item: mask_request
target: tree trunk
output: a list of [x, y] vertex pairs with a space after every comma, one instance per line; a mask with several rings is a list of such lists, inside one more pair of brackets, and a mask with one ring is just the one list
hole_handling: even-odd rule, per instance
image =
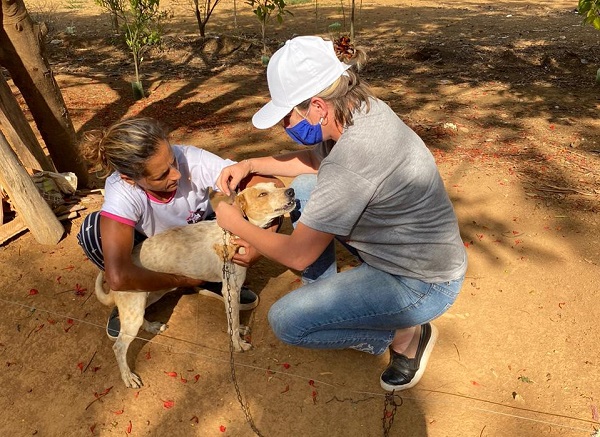
[[195, 8], [195, 14], [197, 21], [200, 35], [203, 39], [205, 36], [205, 30], [206, 24], [203, 20], [201, 16], [201, 12], [200, 11], [198, 1], [200, 0], [194, 0]]
[[0, 0], [2, 6], [0, 14], [2, 25], [0, 32], [0, 64], [7, 69], [26, 102], [58, 172], [75, 172], [80, 186], [87, 186], [90, 180], [87, 167], [77, 148], [77, 137], [61, 93], [55, 80], [43, 50], [43, 36], [39, 27], [33, 23], [22, 0]]
[[42, 170], [56, 172], [54, 166], [45, 154], [13, 94], [3, 75], [0, 73], [0, 125], [5, 133], [22, 164], [33, 171]]

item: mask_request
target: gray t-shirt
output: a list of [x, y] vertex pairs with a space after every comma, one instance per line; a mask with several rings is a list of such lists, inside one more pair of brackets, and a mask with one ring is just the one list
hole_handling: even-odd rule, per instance
[[467, 265], [465, 249], [459, 233], [457, 219], [432, 155], [418, 135], [402, 122], [389, 106], [379, 100], [372, 99], [370, 111], [366, 114], [365, 105], [354, 113], [354, 124], [346, 129], [335, 144], [322, 143], [314, 150], [323, 157], [318, 173], [317, 183], [299, 221], [310, 228], [335, 235], [357, 249], [363, 261], [374, 267], [392, 274], [405, 276], [435, 283], [457, 279], [465, 273]]

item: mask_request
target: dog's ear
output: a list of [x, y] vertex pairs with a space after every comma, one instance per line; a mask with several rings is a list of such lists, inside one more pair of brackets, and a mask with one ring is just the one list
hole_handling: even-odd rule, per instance
[[221, 192], [213, 190], [212, 188], [209, 188], [209, 200], [212, 207], [213, 211], [215, 211], [218, 204], [223, 201], [227, 202], [229, 204], [233, 204], [236, 198], [236, 193], [233, 191], [230, 192], [232, 193], [228, 196]]
[[234, 201], [238, 206], [244, 215], [246, 215], [247, 203], [247, 201], [243, 193], [243, 192], [239, 194], [239, 195], [235, 197]]

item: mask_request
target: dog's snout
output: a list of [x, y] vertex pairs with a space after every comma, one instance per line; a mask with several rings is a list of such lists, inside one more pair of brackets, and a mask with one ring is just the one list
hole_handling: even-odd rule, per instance
[[289, 188], [285, 191], [285, 195], [288, 197], [294, 197], [295, 195], [294, 189], [293, 188]]

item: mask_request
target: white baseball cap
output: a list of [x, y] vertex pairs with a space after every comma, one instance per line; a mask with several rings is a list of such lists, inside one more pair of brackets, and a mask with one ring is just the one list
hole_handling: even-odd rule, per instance
[[252, 124], [259, 129], [265, 129], [273, 126], [280, 121], [297, 105], [321, 92], [331, 85], [352, 66], [338, 60], [332, 42], [315, 36], [300, 36], [287, 41], [284, 46], [275, 52], [268, 63], [267, 72], [267, 79], [271, 100], [253, 115]]

